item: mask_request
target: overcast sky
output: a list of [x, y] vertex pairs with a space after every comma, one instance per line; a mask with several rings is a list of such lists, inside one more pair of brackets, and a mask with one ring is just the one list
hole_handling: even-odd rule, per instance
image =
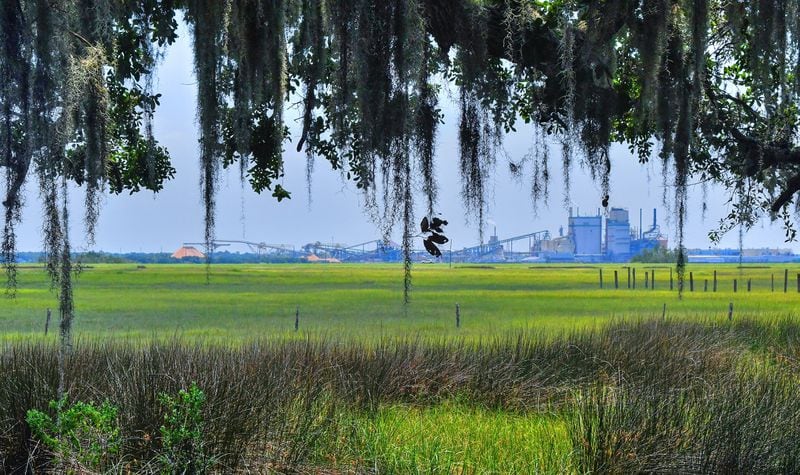
[[[177, 174], [160, 193], [141, 192], [136, 195], [109, 196], [105, 198], [93, 249], [111, 252], [144, 251], [174, 251], [183, 243], [201, 241], [203, 234], [203, 213], [199, 187], [199, 167], [196, 116], [196, 89], [188, 34], [183, 27], [180, 40], [170, 48], [159, 70], [156, 89], [164, 95], [155, 120], [155, 133], [158, 140], [169, 149]], [[241, 189], [237, 169], [222, 173], [219, 191], [216, 234], [217, 238], [300, 245], [315, 241], [353, 244], [380, 238], [380, 229], [365, 216], [360, 193], [322, 160], [317, 161], [312, 182], [312, 203], [307, 200], [304, 153], [295, 153], [295, 143], [286, 146], [283, 186], [292, 192], [292, 199], [278, 203], [267, 194], [261, 196]], [[490, 194], [489, 223], [495, 223], [500, 239], [547, 229], [556, 236], [561, 225], [566, 228], [568, 212], [564, 207], [559, 149], [554, 144], [551, 148], [551, 180], [549, 206], [541, 205], [535, 215], [530, 196], [530, 178], [515, 181], [508, 171], [508, 158], [499, 155]], [[658, 208], [659, 224], [673, 246], [675, 239], [673, 216], [661, 206], [663, 189], [659, 163], [640, 165], [624, 146], [613, 146], [610, 206], [629, 208], [633, 225], [638, 225], [638, 209], [644, 208], [645, 230], [650, 226], [653, 207]], [[446, 230], [456, 249], [478, 244], [477, 223], [467, 222], [460, 195], [457, 148], [457, 109], [446, 93], [442, 98], [446, 121], [439, 134], [437, 148], [437, 172], [440, 191], [439, 210], [450, 223]], [[689, 247], [709, 248], [708, 233], [727, 212], [725, 190], [710, 187], [707, 194], [708, 213], [702, 217], [703, 194], [700, 185], [691, 187], [686, 242]], [[34, 183], [29, 183], [24, 219], [18, 238], [18, 249], [26, 251], [41, 250], [41, 208]], [[572, 172], [571, 205], [583, 214], [595, 214], [601, 202], [600, 187], [576, 164]], [[799, 251], [797, 243], [785, 244], [781, 225], [763, 222], [744, 236], [745, 247], [790, 247]], [[515, 161], [532, 148], [534, 131], [529, 127], [519, 127], [518, 132], [505, 137], [504, 152]], [[71, 194], [73, 225], [73, 246], [79, 250], [87, 250], [82, 231], [82, 190], [77, 189]], [[734, 232], [724, 238], [721, 247], [738, 247], [738, 233]], [[421, 217], [424, 209], [421, 195], [415, 215]], [[392, 238], [399, 242], [400, 230], [397, 226]], [[486, 237], [492, 232], [492, 224], [487, 224]], [[231, 251], [247, 249], [231, 247]]]

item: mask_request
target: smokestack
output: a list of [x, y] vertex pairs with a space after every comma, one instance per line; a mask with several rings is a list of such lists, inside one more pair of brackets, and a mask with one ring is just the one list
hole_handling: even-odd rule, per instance
[[573, 217], [573, 208], [571, 207], [569, 207], [569, 217]]
[[654, 208], [653, 213], [653, 229], [655, 229], [657, 225], [657, 208]]
[[641, 240], [643, 237], [643, 220], [642, 222], [643, 216], [643, 211], [641, 207], [640, 209], [639, 229], [639, 239]]

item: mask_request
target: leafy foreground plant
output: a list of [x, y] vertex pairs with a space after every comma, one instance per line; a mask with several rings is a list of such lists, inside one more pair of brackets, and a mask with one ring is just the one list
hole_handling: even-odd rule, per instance
[[[107, 471], [118, 463], [121, 444], [120, 430], [118, 424], [118, 408], [106, 401], [99, 406], [79, 401], [68, 405], [66, 396], [60, 400], [50, 402], [50, 407], [55, 413], [55, 419], [41, 411], [32, 409], [27, 412], [26, 420], [33, 434], [53, 455], [55, 470], [80, 473], [87, 471]], [[204, 449], [204, 424], [203, 407], [206, 400], [205, 395], [194, 382], [188, 389], [181, 389], [175, 397], [162, 392], [158, 398], [165, 411], [164, 422], [159, 429], [161, 447], [153, 463], [144, 467], [148, 471], [163, 473], [196, 474], [207, 473], [214, 465], [214, 458], [207, 456]]]
[[121, 441], [117, 417], [118, 409], [107, 401], [98, 406], [78, 401], [69, 406], [66, 396], [59, 400], [50, 402], [50, 407], [55, 413], [55, 420], [44, 412], [33, 409], [27, 412], [26, 419], [34, 435], [53, 454], [56, 467], [65, 471], [102, 470], [108, 468], [120, 450]]
[[205, 454], [204, 445], [204, 428], [203, 407], [206, 400], [205, 394], [193, 383], [188, 390], [181, 389], [175, 397], [164, 393], [159, 396], [159, 400], [166, 410], [164, 418], [164, 423], [159, 430], [161, 436], [162, 452], [158, 459], [163, 465], [164, 470], [169, 472], [194, 474], [205, 473], [213, 466], [214, 460]]

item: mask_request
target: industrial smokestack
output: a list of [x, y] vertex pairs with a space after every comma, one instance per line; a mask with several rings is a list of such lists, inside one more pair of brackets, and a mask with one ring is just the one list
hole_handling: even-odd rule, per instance
[[654, 208], [653, 213], [653, 224], [652, 228], [655, 229], [657, 225], [657, 208]]
[[641, 240], [643, 237], [643, 220], [642, 222], [643, 216], [643, 211], [641, 207], [640, 209], [639, 229], [639, 239]]

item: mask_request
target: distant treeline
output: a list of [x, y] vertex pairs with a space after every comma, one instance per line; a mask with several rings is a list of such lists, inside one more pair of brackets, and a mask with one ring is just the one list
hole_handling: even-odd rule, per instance
[[677, 253], [675, 250], [662, 247], [658, 247], [651, 249], [646, 249], [631, 258], [631, 262], [636, 263], [673, 263], [677, 262]]
[[[82, 253], [73, 253], [74, 260], [83, 264], [97, 264], [106, 263], [110, 264], [133, 263], [149, 264], [188, 263], [204, 263], [206, 259], [193, 257], [180, 259], [173, 258], [170, 253], [151, 253], [141, 252], [119, 253], [111, 253], [99, 251], [93, 251]], [[226, 264], [249, 263], [292, 263], [307, 262], [303, 259], [277, 256], [260, 255], [253, 253], [233, 253], [226, 251], [222, 251], [213, 253], [211, 263]], [[45, 263], [45, 254], [41, 252], [20, 252], [17, 256], [18, 263]]]

